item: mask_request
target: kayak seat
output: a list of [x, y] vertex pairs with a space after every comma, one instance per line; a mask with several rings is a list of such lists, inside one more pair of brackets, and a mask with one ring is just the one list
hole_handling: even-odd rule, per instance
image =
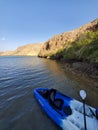
[[54, 107], [60, 110], [62, 110], [62, 105], [63, 107], [64, 101], [62, 99], [58, 98], [56, 98], [54, 102]]
[[59, 98], [55, 98], [56, 94], [56, 90], [55, 89], [51, 89], [50, 91], [49, 98], [49, 104], [53, 107], [58, 109], [61, 110], [64, 103], [64, 101], [63, 100]]
[[48, 100], [49, 100], [50, 105], [53, 105], [55, 100], [56, 90], [54, 89], [50, 89], [49, 94]]

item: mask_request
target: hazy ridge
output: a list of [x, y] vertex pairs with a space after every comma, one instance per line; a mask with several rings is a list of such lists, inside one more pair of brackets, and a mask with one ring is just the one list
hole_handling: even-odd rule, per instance
[[17, 49], [12, 51], [0, 52], [0, 55], [3, 56], [37, 56], [42, 46], [42, 44], [37, 43], [35, 44], [26, 44], [28, 45], [18, 47]]

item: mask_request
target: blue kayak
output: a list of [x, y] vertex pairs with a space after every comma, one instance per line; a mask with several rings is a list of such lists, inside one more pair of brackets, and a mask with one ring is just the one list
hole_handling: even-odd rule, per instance
[[[65, 95], [61, 93], [57, 90], [56, 89], [42, 88], [38, 88], [34, 89], [34, 94], [37, 100], [40, 104], [43, 109], [52, 120], [59, 126], [64, 130], [84, 130], [84, 122], [83, 107], [83, 103]], [[87, 130], [98, 130], [98, 109], [96, 109], [88, 105], [85, 105], [86, 118]]]

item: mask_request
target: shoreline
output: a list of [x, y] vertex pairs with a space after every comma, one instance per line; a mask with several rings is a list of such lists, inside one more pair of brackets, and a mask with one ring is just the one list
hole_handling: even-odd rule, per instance
[[64, 59], [56, 57], [44, 57], [38, 56], [39, 58], [43, 58], [53, 60], [55, 60], [64, 64], [65, 67], [63, 68], [67, 71], [70, 72], [76, 76], [77, 77], [78, 75], [78, 77], [86, 80], [95, 84], [95, 87], [98, 88], [98, 63], [92, 63], [88, 61], [86, 61], [75, 59]]
[[60, 61], [63, 63], [65, 67], [64, 68], [65, 70], [70, 72], [77, 77], [88, 81], [89, 82], [93, 83], [94, 85], [94, 87], [98, 88], [98, 63], [91, 63], [79, 61], [67, 60], [69, 61], [66, 60], [62, 61], [64, 60]]

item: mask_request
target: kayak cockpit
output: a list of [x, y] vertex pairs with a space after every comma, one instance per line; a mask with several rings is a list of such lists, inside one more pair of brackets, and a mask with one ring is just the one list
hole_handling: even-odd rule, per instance
[[57, 90], [53, 89], [47, 89], [45, 90], [38, 90], [38, 92], [44, 99], [48, 101], [50, 106], [54, 109], [60, 114], [64, 117], [65, 117], [72, 114], [72, 110], [68, 104], [67, 103], [65, 104], [63, 97], [64, 95], [61, 96], [61, 95]]

